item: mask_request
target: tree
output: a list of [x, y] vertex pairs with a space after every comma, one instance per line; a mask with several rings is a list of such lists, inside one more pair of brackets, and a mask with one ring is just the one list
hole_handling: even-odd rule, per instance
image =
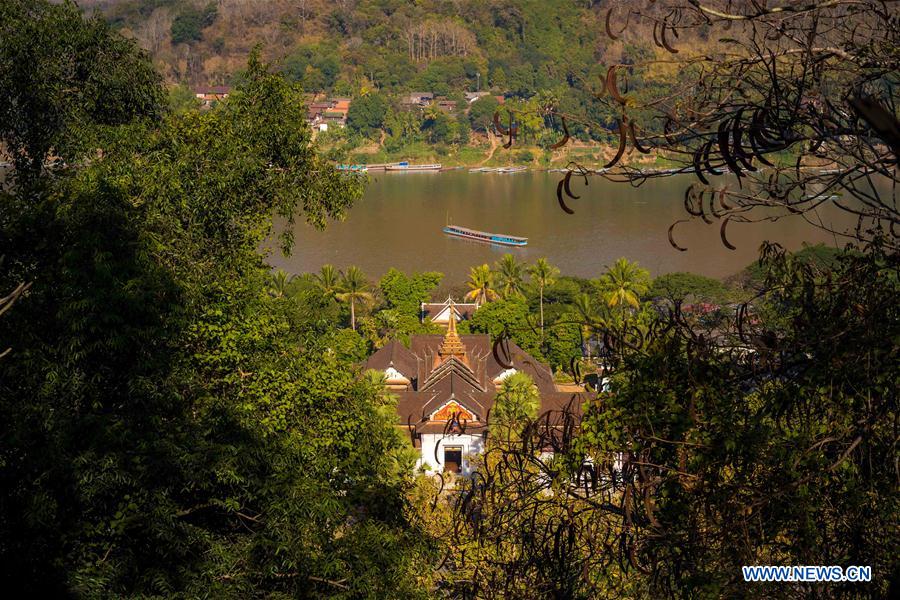
[[676, 272], [662, 275], [654, 279], [647, 292], [648, 298], [662, 298], [680, 302], [690, 299], [698, 301], [721, 302], [727, 298], [728, 291], [724, 284], [718, 280], [691, 273]]
[[473, 130], [485, 133], [489, 131], [492, 125], [493, 116], [500, 106], [495, 97], [488, 95], [480, 98], [471, 104], [468, 115], [469, 121]]
[[160, 77], [133, 42], [115, 34], [100, 18], [83, 20], [75, 3], [54, 5], [42, 0], [11, 0], [0, 6], [0, 136], [15, 165], [17, 177], [23, 180], [37, 177], [50, 153], [71, 163], [98, 146], [105, 127], [125, 124], [146, 118], [155, 119], [162, 114], [165, 103]]
[[518, 344], [521, 348], [539, 360], [543, 360], [543, 350], [541, 346], [540, 335], [535, 324], [530, 321], [530, 312], [527, 304], [522, 296], [513, 296], [488, 303], [480, 307], [470, 319], [459, 324], [461, 332], [466, 329], [471, 333], [488, 333], [494, 341], [506, 337]]
[[448, 115], [435, 106], [430, 106], [426, 111], [421, 126], [426, 135], [429, 142], [434, 143], [454, 143], [454, 122]]
[[191, 5], [184, 6], [178, 14], [173, 18], [171, 26], [172, 43], [176, 44], [197, 42], [203, 38], [202, 31], [216, 20], [217, 12], [217, 8], [214, 3], [210, 3], [201, 9]]
[[581, 293], [574, 298], [573, 307], [577, 313], [581, 324], [581, 333], [582, 337], [583, 353], [587, 358], [591, 358], [591, 342], [595, 335], [598, 329], [602, 328], [604, 324], [601, 313], [591, 295], [585, 293]]
[[293, 80], [301, 83], [306, 91], [320, 91], [330, 89], [334, 86], [341, 71], [341, 59], [331, 44], [321, 44], [317, 45], [302, 45], [284, 59], [283, 70], [286, 76]]
[[491, 411], [491, 423], [498, 425], [494, 434], [502, 434], [501, 430], [511, 434], [521, 427], [528, 420], [537, 418], [540, 408], [540, 394], [532, 379], [526, 372], [516, 372], [504, 378], [498, 390], [494, 405]]
[[[875, 247], [869, 256], [845, 255], [834, 270], [825, 274], [771, 246], [762, 251], [767, 291], [754, 300], [757, 316], [716, 331], [683, 324], [658, 334], [650, 345], [622, 350], [622, 360], [612, 379], [612, 389], [585, 419], [588, 427], [600, 433], [584, 438], [585, 446], [628, 449], [629, 460], [658, 465], [660, 481], [625, 477], [632, 497], [652, 497], [631, 519], [642, 523], [634, 560], [652, 566], [650, 574], [668, 579], [675, 588], [729, 593], [741, 587], [727, 575], [741, 564], [752, 564], [776, 549], [786, 563], [804, 560], [823, 564], [852, 563], [862, 556], [886, 556], [878, 549], [897, 537], [881, 535], [890, 511], [896, 510], [897, 494], [882, 495], [892, 486], [896, 474], [876, 466], [890, 451], [889, 432], [874, 424], [865, 434], [849, 423], [880, 422], [897, 411], [896, 390], [886, 393], [882, 386], [896, 376], [896, 345], [882, 343], [900, 324], [892, 295], [897, 293], [896, 258]], [[753, 360], [736, 359], [728, 340], [743, 328], [743, 352], [752, 347]], [[886, 574], [875, 597], [892, 584], [896, 555], [873, 569]], [[682, 557], [684, 568], [675, 567], [663, 557]], [[703, 485], [703, 502], [691, 501]], [[834, 592], [855, 594], [849, 587]], [[835, 545], [823, 543], [834, 536]]]
[[341, 275], [339, 271], [332, 264], [324, 264], [321, 268], [319, 273], [315, 275], [315, 279], [316, 283], [326, 298], [334, 298], [340, 289]]
[[[4, 313], [11, 309], [14, 304], [23, 293], [27, 291], [31, 284], [21, 284], [21, 283], [8, 294], [0, 299], [0, 317]], [[0, 349], [0, 358], [2, 358], [12, 351], [11, 347], [10, 348]]]
[[267, 286], [268, 293], [275, 298], [283, 298], [287, 294], [288, 286], [295, 277], [292, 275], [288, 275], [285, 271], [278, 269], [269, 275]]
[[582, 320], [578, 314], [570, 310], [562, 313], [556, 321], [549, 325], [543, 341], [544, 353], [548, 363], [552, 368], [570, 370], [573, 359], [579, 359], [586, 355], [584, 351], [586, 338], [582, 340]]
[[200, 107], [200, 103], [192, 90], [187, 85], [181, 84], [170, 87], [168, 97], [170, 109], [176, 113], [183, 113], [191, 110], [195, 110]]
[[351, 103], [347, 116], [347, 125], [355, 131], [364, 135], [369, 135], [383, 127], [387, 113], [388, 105], [382, 94], [370, 93], [354, 99]]
[[340, 301], [350, 303], [351, 315], [351, 329], [356, 330], [356, 303], [369, 304], [374, 300], [373, 294], [369, 291], [371, 287], [364, 274], [358, 267], [350, 266], [341, 278], [340, 292], [336, 296]]
[[392, 268], [379, 280], [379, 288], [388, 307], [397, 310], [399, 314], [404, 315], [418, 319], [421, 309], [421, 303], [426, 302], [430, 299], [432, 291], [438, 286], [443, 278], [443, 274], [438, 272], [415, 273], [408, 276], [396, 269]]
[[641, 298], [649, 289], [650, 276], [649, 272], [639, 267], [637, 263], [631, 262], [624, 258], [619, 258], [601, 277], [599, 283], [604, 302], [611, 308], [618, 307], [623, 310], [629, 307], [635, 309], [639, 307]]
[[546, 258], [539, 258], [528, 270], [532, 283], [538, 287], [539, 293], [540, 316], [541, 337], [543, 341], [544, 331], [544, 291], [546, 287], [551, 286], [556, 282], [556, 278], [559, 274], [559, 269], [549, 264]]
[[[258, 250], [272, 232], [274, 215], [288, 213], [318, 224], [341, 213], [361, 194], [357, 182], [334, 171], [318, 154], [304, 121], [301, 94], [254, 59], [229, 103], [220, 110], [177, 115], [142, 126], [133, 122], [106, 130], [101, 154], [71, 165], [66, 177], [51, 175], [0, 190], [0, 255], [5, 257], [0, 289], [14, 289], [16, 280], [35, 283], [0, 320], [0, 340], [15, 349], [0, 361], [0, 436], [5, 455], [0, 468], [0, 574], [10, 595], [105, 597], [302, 595], [312, 597], [415, 597], [420, 594], [420, 565], [433, 557], [406, 515], [408, 453], [394, 428], [395, 410], [382, 392], [355, 375], [359, 336], [323, 324], [317, 313], [326, 300], [312, 292], [275, 300], [264, 293], [267, 272]], [[56, 113], [36, 113], [26, 129], [50, 130]], [[42, 34], [50, 47], [74, 25]], [[36, 20], [57, 7], [35, 7]], [[31, 44], [20, 52], [42, 53], [41, 44]], [[162, 90], [130, 90], [151, 97]], [[57, 90], [49, 80], [35, 90]], [[27, 89], [2, 92], [25, 98]], [[32, 79], [53, 74], [36, 69]]]
[[470, 290], [465, 297], [466, 300], [474, 301], [477, 304], [481, 305], [499, 298], [499, 295], [493, 287], [494, 283], [494, 274], [487, 263], [477, 267], [471, 267], [470, 272], [469, 280], [467, 284]]
[[509, 298], [513, 296], [522, 296], [525, 271], [524, 265], [520, 262], [511, 254], [506, 254], [496, 263], [495, 270], [495, 274], [498, 286], [501, 291], [501, 295], [505, 298]]

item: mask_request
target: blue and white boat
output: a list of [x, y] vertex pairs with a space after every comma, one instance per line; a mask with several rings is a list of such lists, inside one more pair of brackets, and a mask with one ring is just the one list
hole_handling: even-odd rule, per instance
[[478, 231], [458, 226], [448, 225], [443, 228], [443, 232], [450, 235], [487, 243], [509, 246], [526, 246], [528, 242], [528, 238], [515, 236]]

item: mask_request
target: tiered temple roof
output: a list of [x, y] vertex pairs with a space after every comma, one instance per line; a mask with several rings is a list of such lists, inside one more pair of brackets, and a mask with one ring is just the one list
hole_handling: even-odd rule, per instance
[[515, 372], [526, 372], [533, 380], [541, 395], [541, 412], [566, 409], [578, 411], [584, 399], [575, 394], [557, 391], [551, 370], [511, 342], [495, 355], [489, 335], [459, 335], [456, 328], [456, 316], [452, 311], [447, 333], [443, 335], [413, 335], [408, 348], [398, 341], [392, 341], [369, 357], [364, 367], [385, 372], [395, 381], [402, 381], [397, 375], [410, 382], [404, 386], [390, 385], [398, 397], [398, 416], [401, 425], [409, 426], [412, 434], [441, 433], [452, 419], [452, 413], [465, 422], [468, 430], [474, 432], [484, 428], [499, 386], [504, 378]]

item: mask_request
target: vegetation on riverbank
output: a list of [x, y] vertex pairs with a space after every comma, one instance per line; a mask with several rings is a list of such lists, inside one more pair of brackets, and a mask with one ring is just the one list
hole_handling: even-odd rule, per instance
[[[471, 320], [459, 322], [460, 333], [488, 333], [495, 337], [507, 335], [531, 355], [547, 363], [564, 380], [573, 360], [596, 359], [603, 346], [592, 330], [602, 325], [611, 326], [625, 320], [645, 326], [677, 304], [706, 324], [732, 319], [739, 306], [753, 298], [763, 286], [765, 270], [757, 261], [723, 281], [688, 272], [669, 273], [653, 278], [637, 264], [622, 258], [594, 278], [587, 279], [564, 274], [544, 259], [528, 265], [509, 253], [492, 265], [473, 266], [467, 282], [446, 282], [441, 272], [405, 273], [392, 268], [375, 282], [353, 265], [344, 271], [327, 264], [317, 273], [289, 274], [280, 270], [273, 272], [266, 286], [272, 297], [322, 297], [328, 306], [326, 313], [335, 325], [356, 330], [361, 356], [369, 354], [395, 338], [408, 343], [411, 335], [441, 332], [440, 328], [421, 318], [421, 302], [444, 302], [449, 295], [459, 302], [477, 302], [483, 305]], [[832, 267], [840, 254], [833, 248], [819, 245], [806, 247], [793, 255], [798, 262], [823, 270]]]

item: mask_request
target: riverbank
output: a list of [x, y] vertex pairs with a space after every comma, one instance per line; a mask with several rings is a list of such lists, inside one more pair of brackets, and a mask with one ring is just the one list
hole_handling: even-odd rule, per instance
[[[577, 164], [589, 169], [602, 169], [616, 154], [617, 146], [605, 143], [573, 141], [561, 149], [550, 150], [538, 145], [516, 143], [510, 148], [503, 148], [503, 140], [494, 136], [478, 135], [469, 144], [454, 146], [416, 142], [391, 148], [378, 141], [340, 137], [336, 138], [327, 137], [323, 140], [325, 149], [342, 163], [355, 165], [388, 164], [406, 161], [412, 164], [440, 164], [445, 168], [476, 168], [525, 167], [529, 170], [544, 170], [563, 169], [572, 164]], [[686, 167], [683, 158], [675, 160], [655, 150], [645, 154], [628, 150], [617, 165], [634, 168], [661, 170]], [[769, 159], [778, 165], [791, 166], [796, 162], [796, 155], [787, 152], [769, 155]]]
[[[413, 164], [439, 163], [446, 167], [462, 167], [466, 168], [520, 166], [536, 169], [562, 168], [573, 162], [592, 168], [600, 168], [610, 160], [615, 153], [615, 148], [600, 144], [574, 144], [570, 147], [552, 151], [536, 145], [515, 145], [507, 150], [498, 144], [475, 143], [457, 147], [430, 144], [419, 142], [391, 150], [382, 146], [370, 145], [365, 147], [346, 149], [347, 160], [351, 164], [374, 164], [407, 161]], [[676, 162], [656, 153], [647, 155], [627, 156], [621, 163], [628, 166], [666, 168], [677, 166]]]

